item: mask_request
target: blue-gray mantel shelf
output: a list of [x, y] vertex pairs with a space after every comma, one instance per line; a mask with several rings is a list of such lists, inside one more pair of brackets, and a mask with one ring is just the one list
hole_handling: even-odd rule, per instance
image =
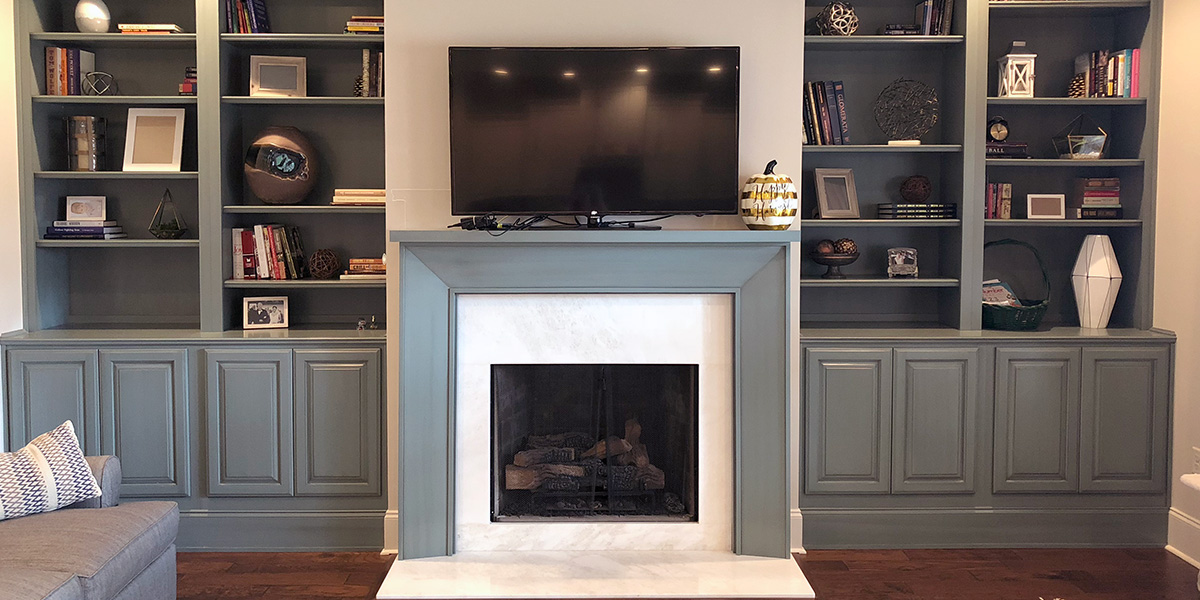
[[399, 314], [389, 315], [389, 322], [399, 324], [400, 440], [399, 452], [400, 559], [454, 554], [454, 388], [456, 359], [453, 352], [456, 294], [469, 293], [726, 293], [734, 296], [734, 328], [735, 498], [733, 550], [739, 554], [789, 557], [789, 480], [795, 475], [787, 451], [791, 380], [790, 344], [796, 324], [789, 306], [797, 231], [569, 231], [517, 231], [498, 236], [476, 231], [392, 231], [389, 239], [401, 245], [392, 262], [399, 274]]

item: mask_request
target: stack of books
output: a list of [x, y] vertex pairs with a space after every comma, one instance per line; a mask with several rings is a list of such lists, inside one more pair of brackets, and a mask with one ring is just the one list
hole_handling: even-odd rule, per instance
[[349, 269], [339, 277], [343, 280], [382, 280], [386, 278], [386, 267], [384, 258], [351, 258], [349, 261]]
[[121, 239], [129, 237], [114, 220], [56, 220], [52, 225], [47, 227], [44, 239], [49, 240], [102, 240]]
[[879, 30], [879, 35], [921, 35], [921, 28], [914, 24], [888, 24]]
[[335, 206], [385, 206], [386, 200], [385, 190], [381, 189], [335, 189], [333, 198], [331, 204]]
[[197, 71], [196, 67], [187, 67], [185, 70], [185, 79], [179, 86], [179, 96], [197, 96]]
[[266, 5], [264, 0], [225, 0], [226, 29], [228, 33], [271, 33], [271, 27]]
[[1127, 49], [1115, 51], [1099, 51], [1081, 55], [1075, 59], [1075, 75], [1084, 75], [1084, 89], [1087, 97], [1104, 97], [1135, 98], [1140, 97], [1140, 49]]
[[1076, 179], [1076, 184], [1068, 217], [1079, 219], [1120, 219], [1123, 215], [1120, 194], [1121, 187], [1119, 178], [1112, 177]]
[[174, 34], [183, 33], [183, 29], [175, 24], [118, 24], [118, 30], [123, 34], [139, 34], [143, 35], [148, 34]]
[[251, 279], [262, 280], [278, 280], [301, 279], [308, 275], [300, 233], [296, 227], [274, 224], [256, 225], [251, 228], [232, 228], [233, 278], [239, 280]]
[[957, 218], [957, 205], [936, 203], [923, 204], [917, 203], [882, 203], [877, 206], [877, 218], [882, 219], [952, 219]]
[[352, 16], [345, 26], [344, 33], [361, 35], [380, 34], [384, 33], [384, 16]]
[[804, 138], [803, 143], [811, 145], [851, 145], [846, 114], [846, 105], [843, 81], [839, 81], [806, 82], [804, 96]]
[[362, 49], [362, 60], [361, 87], [356, 88], [356, 97], [382, 97], [384, 88], [383, 51], [372, 52], [368, 49]]
[[915, 26], [919, 31], [919, 35], [949, 35], [951, 30], [954, 0], [921, 0], [915, 4]]
[[985, 202], [985, 219], [1012, 219], [1012, 183], [987, 183]]
[[45, 94], [58, 96], [77, 95], [83, 95], [81, 83], [84, 76], [96, 70], [95, 55], [91, 52], [73, 48], [45, 47]]

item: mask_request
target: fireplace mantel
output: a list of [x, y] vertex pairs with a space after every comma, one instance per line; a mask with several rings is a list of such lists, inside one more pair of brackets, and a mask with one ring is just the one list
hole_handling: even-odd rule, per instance
[[791, 368], [790, 339], [795, 333], [791, 304], [793, 244], [800, 241], [798, 231], [514, 231], [495, 236], [482, 231], [391, 231], [390, 240], [400, 245], [393, 264], [399, 273], [399, 313], [389, 321], [399, 324], [399, 447], [394, 455], [399, 457], [400, 559], [453, 555], [454, 551], [454, 352], [456, 295], [475, 293], [725, 293], [734, 295], [734, 347], [735, 497], [733, 550], [739, 554], [775, 557], [789, 557], [789, 485], [795, 470], [787, 452], [790, 411]]

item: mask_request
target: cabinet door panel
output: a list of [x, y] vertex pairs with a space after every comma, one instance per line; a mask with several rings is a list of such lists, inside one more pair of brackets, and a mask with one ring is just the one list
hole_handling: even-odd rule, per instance
[[1073, 492], [1078, 490], [1078, 467], [1079, 445], [1078, 419], [1080, 396], [1080, 350], [1069, 348], [1001, 348], [996, 353], [996, 406], [994, 452], [994, 492]]
[[291, 353], [286, 350], [221, 350], [206, 352], [206, 378], [208, 470], [208, 495], [213, 496], [277, 496], [293, 494], [292, 390]]
[[893, 416], [892, 493], [924, 493], [971, 492], [974, 488], [976, 406], [979, 400], [979, 349], [948, 349], [944, 350], [897, 350], [895, 354]]
[[18, 449], [39, 435], [71, 420], [84, 453], [97, 456], [100, 452], [100, 431], [97, 374], [97, 355], [96, 351], [21, 349], [8, 351], [10, 421], [12, 425], [10, 444], [12, 449]]
[[890, 350], [813, 349], [806, 352], [806, 492], [811, 493], [887, 493], [890, 486], [889, 470], [891, 442], [892, 354]]
[[138, 350], [100, 351], [102, 453], [119, 456], [122, 468], [122, 497], [184, 497], [189, 494], [188, 419], [187, 399], [186, 350]]
[[381, 494], [380, 463], [381, 434], [380, 429], [380, 354], [378, 350], [335, 350], [331, 351], [297, 351], [295, 377], [296, 487], [297, 495], [377, 495]]
[[1081, 423], [1081, 490], [1095, 492], [1163, 492], [1166, 481], [1169, 374], [1169, 350], [1164, 347], [1085, 349], [1083, 353], [1083, 377]]

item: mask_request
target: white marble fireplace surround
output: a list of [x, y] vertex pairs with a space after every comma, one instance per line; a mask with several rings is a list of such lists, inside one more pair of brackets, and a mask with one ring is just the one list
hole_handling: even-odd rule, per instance
[[[649, 550], [732, 551], [733, 537], [733, 298], [727, 294], [462, 294], [457, 297], [455, 548], [457, 552]], [[655, 523], [611, 522], [491, 522], [491, 399], [490, 366], [497, 364], [699, 364], [698, 521]]]

